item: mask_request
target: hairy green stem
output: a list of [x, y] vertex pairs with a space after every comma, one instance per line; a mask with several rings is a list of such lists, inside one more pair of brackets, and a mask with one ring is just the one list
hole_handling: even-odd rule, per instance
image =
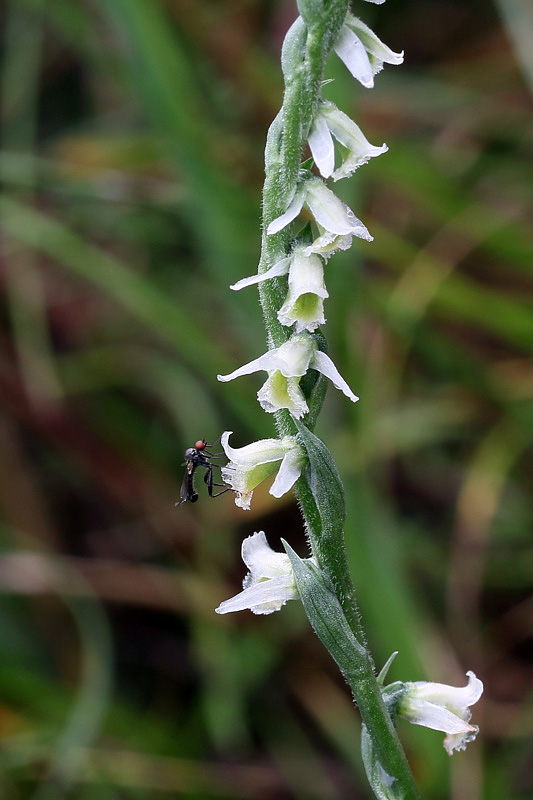
[[[327, 57], [344, 19], [349, 6], [348, 0], [333, 0], [322, 16], [305, 22], [300, 16], [288, 32], [283, 46], [282, 63], [286, 84], [283, 106], [268, 131], [265, 155], [265, 181], [263, 193], [263, 237], [259, 272], [264, 272], [286, 255], [290, 235], [287, 228], [276, 234], [267, 237], [266, 230], [270, 222], [285, 211], [296, 190], [302, 156], [317, 105]], [[362, 630], [355, 604], [355, 591], [349, 575], [342, 532], [333, 542], [325, 542], [319, 531], [312, 543], [321, 564], [331, 574], [346, 615], [352, 623], [355, 634], [362, 639]], [[289, 338], [290, 330], [279, 322], [277, 313], [285, 297], [279, 278], [260, 283], [260, 299], [270, 346], [278, 347]], [[306, 483], [303, 478], [298, 484], [296, 494], [309, 532], [316, 530], [316, 505]], [[276, 413], [276, 422], [280, 435], [295, 435], [299, 429], [289, 411], [281, 410]], [[311, 404], [306, 426], [315, 421], [324, 398], [325, 381], [321, 380], [322, 391], [318, 391]]]
[[[328, 450], [311, 432], [324, 398], [324, 380], [318, 379], [317, 390], [309, 400], [310, 410], [303, 424], [297, 423], [286, 409], [276, 412], [276, 423], [280, 435], [299, 435], [308, 451], [310, 471], [297, 482], [296, 493], [317, 563], [331, 585], [339, 610], [336, 616], [341, 622], [346, 635], [341, 643], [328, 632], [332, 624], [324, 610], [302, 595], [304, 606], [314, 628], [337, 662], [351, 688], [368, 732], [384, 770], [395, 778], [397, 797], [414, 800], [419, 797], [414, 781], [377, 682], [372, 657], [367, 649], [347, 560], [343, 535], [344, 496], [337, 470]], [[264, 272], [287, 254], [290, 242], [288, 227], [270, 237], [266, 233], [269, 224], [286, 210], [296, 191], [302, 157], [318, 102], [326, 59], [338, 34], [349, 7], [348, 0], [300, 0], [299, 9], [302, 14], [289, 30], [283, 46], [282, 64], [286, 85], [282, 108], [269, 129], [265, 153], [265, 181], [263, 195], [263, 235], [259, 273]], [[289, 337], [290, 331], [279, 322], [277, 313], [284, 300], [283, 284], [280, 278], [260, 283], [260, 298], [270, 347], [280, 347]], [[342, 495], [333, 513], [327, 499], [336, 493]], [[326, 475], [326, 482], [320, 491], [320, 470]], [[318, 480], [312, 480], [314, 466]]]

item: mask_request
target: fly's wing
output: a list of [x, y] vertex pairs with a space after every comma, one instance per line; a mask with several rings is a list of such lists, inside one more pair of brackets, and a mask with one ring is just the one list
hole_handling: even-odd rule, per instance
[[213, 482], [213, 469], [212, 465], [208, 463], [206, 469], [204, 476], [204, 481], [207, 486], [209, 495], [212, 496]]
[[193, 502], [192, 497], [189, 492], [189, 488], [192, 487], [192, 478], [194, 471], [194, 466], [192, 462], [187, 462], [186, 468], [180, 491], [180, 501], [176, 505], [180, 505], [184, 503], [188, 500], [192, 500]]

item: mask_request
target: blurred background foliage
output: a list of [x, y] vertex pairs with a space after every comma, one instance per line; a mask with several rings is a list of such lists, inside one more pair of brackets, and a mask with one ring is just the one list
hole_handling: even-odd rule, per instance
[[[281, 103], [280, 45], [296, 11], [290, 0], [12, 0], [2, 5], [1, 261], [0, 574], [0, 783], [5, 800], [121, 800], [176, 797], [266, 800], [369, 798], [358, 751], [358, 722], [347, 689], [295, 602], [270, 617], [216, 617], [213, 607], [238, 590], [244, 571], [238, 552], [242, 538], [264, 528], [275, 548], [281, 535], [306, 554], [301, 522], [290, 497], [275, 502], [262, 487], [246, 515], [227, 496], [176, 509], [184, 449], [203, 436], [211, 442], [225, 429], [234, 430], [234, 446], [273, 434], [272, 420], [255, 403], [258, 375], [224, 386], [214, 378], [263, 352], [265, 339], [254, 288], [235, 296], [227, 285], [256, 271], [263, 153], [266, 130]], [[355, 406], [331, 391], [316, 431], [331, 445], [345, 482], [349, 509], [347, 545], [371, 647], [379, 665], [399, 649], [390, 678], [464, 683], [469, 668], [485, 681], [486, 694], [473, 713], [482, 730], [476, 743], [449, 761], [440, 734], [400, 723], [400, 731], [423, 795], [427, 800], [524, 800], [533, 796], [531, 687], [532, 573], [529, 434], [533, 417], [531, 274], [533, 235], [526, 216], [531, 194], [533, 23], [527, 0], [391, 0], [382, 7], [359, 2], [353, 7], [393, 49], [407, 51], [403, 68], [386, 68], [371, 92], [358, 86], [335, 57], [328, 63], [326, 94], [359, 122], [372, 143], [388, 142], [391, 150], [336, 187], [375, 235], [328, 263], [327, 333], [332, 357], [362, 400]]]

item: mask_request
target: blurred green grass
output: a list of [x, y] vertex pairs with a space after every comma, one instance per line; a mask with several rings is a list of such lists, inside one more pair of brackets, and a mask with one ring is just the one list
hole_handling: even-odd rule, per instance
[[[243, 573], [238, 551], [243, 537], [263, 528], [275, 547], [282, 535], [305, 552], [297, 509], [258, 490], [253, 510], [244, 516], [227, 497], [176, 510], [184, 449], [195, 439], [233, 428], [237, 444], [273, 434], [272, 422], [255, 404], [256, 378], [221, 386], [214, 377], [263, 352], [264, 336], [254, 288], [234, 296], [227, 285], [254, 271], [258, 255], [262, 153], [266, 130], [280, 103], [279, 47], [296, 9], [289, 2], [152, 0], [10, 0], [2, 12], [1, 256], [0, 575], [0, 732], [0, 787], [8, 800], [75, 798], [368, 798], [358, 752], [358, 723], [347, 691], [295, 602], [270, 618], [216, 618], [212, 609], [237, 589]], [[531, 485], [531, 260], [533, 238], [527, 214], [531, 201], [531, 66], [527, 44], [533, 36], [522, 0], [498, 0], [498, 4], [400, 1], [357, 12], [395, 49], [406, 49], [406, 65], [383, 73], [370, 93], [356, 86], [332, 57], [326, 94], [356, 118], [372, 142], [387, 141], [391, 149], [337, 188], [376, 236], [328, 262], [327, 334], [332, 358], [362, 399], [353, 409], [331, 392], [317, 430], [331, 446], [345, 481], [349, 511], [347, 545], [370, 643], [379, 665], [398, 649], [391, 677], [462, 683], [465, 669], [474, 669], [487, 686], [483, 702], [473, 710], [482, 733], [466, 753], [446, 759], [439, 734], [403, 725], [400, 731], [425, 799], [524, 800], [531, 796], [531, 583], [533, 572]]]

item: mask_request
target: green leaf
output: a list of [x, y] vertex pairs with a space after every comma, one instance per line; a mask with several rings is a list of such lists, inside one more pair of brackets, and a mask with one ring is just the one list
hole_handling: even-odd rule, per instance
[[361, 737], [361, 745], [362, 757], [367, 777], [376, 797], [379, 800], [404, 800], [405, 795], [400, 782], [390, 776], [382, 766], [379, 760], [371, 737], [366, 726], [363, 723]]
[[314, 434], [301, 421], [295, 420], [301, 442], [307, 454], [309, 465], [307, 478], [316, 506], [320, 523], [319, 535], [325, 537], [342, 535], [346, 514], [344, 491], [341, 479], [336, 465], [330, 452], [324, 443]]
[[306, 452], [309, 464], [307, 474], [299, 479], [297, 486], [299, 499], [305, 510], [305, 517], [313, 553], [321, 569], [328, 575], [349, 625], [359, 642], [364, 643], [365, 639], [357, 607], [355, 592], [349, 571], [344, 538], [344, 525], [346, 517], [344, 490], [336, 465], [331, 454], [325, 444], [300, 421], [294, 420], [300, 440]]
[[382, 668], [378, 675], [377, 680], [379, 685], [383, 686], [388, 672], [394, 660], [398, 654], [398, 651], [394, 651], [388, 659], [385, 664]]
[[368, 669], [367, 655], [365, 650], [357, 640], [352, 631], [337, 597], [333, 586], [327, 575], [318, 568], [312, 561], [301, 559], [283, 538], [282, 543], [289, 557], [294, 574], [298, 591], [308, 617], [315, 632], [336, 662], [350, 684], [352, 679], [362, 677]]

